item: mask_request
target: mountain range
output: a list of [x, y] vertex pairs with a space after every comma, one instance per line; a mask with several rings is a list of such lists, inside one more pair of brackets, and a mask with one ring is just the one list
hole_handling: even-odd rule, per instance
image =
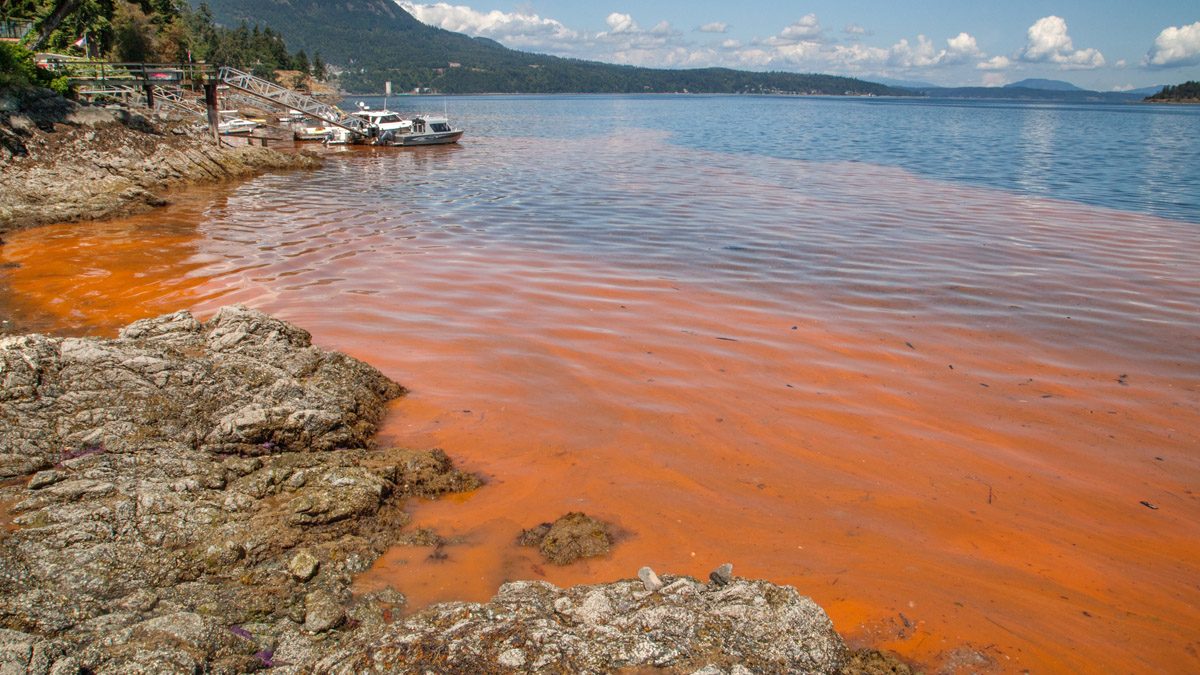
[[470, 37], [420, 23], [391, 0], [206, 0], [216, 22], [233, 28], [245, 23], [270, 28], [282, 35], [290, 50], [303, 49], [310, 59], [319, 53], [323, 61], [339, 71], [337, 85], [351, 93], [381, 93], [387, 80], [399, 91], [427, 88], [447, 93], [677, 93], [791, 93], [845, 95], [912, 95], [907, 91], [851, 78], [812, 74], [746, 72], [720, 68], [680, 70], [640, 68], [534, 54], [509, 49], [490, 39]]
[[1084, 89], [1066, 81], [1034, 78], [1028, 78], [1020, 81], [1005, 85], [1005, 88], [1023, 88], [1044, 90], [1051, 91], [1085, 91]]
[[1001, 87], [940, 87], [926, 83], [881, 78], [879, 83], [829, 75], [739, 71], [722, 68], [690, 69], [659, 69], [609, 64], [516, 51], [487, 38], [468, 36], [421, 23], [392, 0], [206, 0], [216, 22], [234, 28], [244, 22], [251, 26], [270, 27], [284, 37], [289, 49], [303, 49], [310, 59], [318, 53], [337, 75], [337, 85], [349, 93], [382, 93], [386, 81], [398, 92], [420, 88], [449, 93], [785, 93], [840, 95], [886, 95], [966, 98], [1120, 102], [1139, 100], [1162, 89], [1157, 87], [1121, 92], [1092, 92], [1063, 81], [1030, 78]]
[[[1065, 81], [1031, 78], [1005, 85], [1005, 88], [1018, 88], [1035, 89], [1051, 91], [1084, 92], [1089, 91]], [[1125, 90], [1117, 93], [1131, 98], [1138, 99], [1155, 94], [1161, 91], [1167, 85], [1158, 85], [1156, 86]]]

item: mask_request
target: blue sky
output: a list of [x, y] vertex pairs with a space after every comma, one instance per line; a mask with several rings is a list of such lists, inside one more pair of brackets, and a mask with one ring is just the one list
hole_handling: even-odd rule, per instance
[[996, 86], [1032, 77], [1065, 80], [1086, 88], [1108, 91], [1200, 80], [1200, 3], [1195, 0], [1152, 0], [1143, 4], [1105, 0], [1065, 0], [1057, 2], [1014, 0], [1002, 4], [938, 0], [907, 2], [892, 0], [789, 2], [762, 0], [660, 0], [579, 2], [575, 0], [465, 0], [435, 3], [401, 0], [397, 3], [423, 22], [458, 32], [492, 38], [510, 48], [576, 58], [653, 67], [727, 67], [743, 69], [827, 73], [865, 78], [887, 77], [950, 86]]

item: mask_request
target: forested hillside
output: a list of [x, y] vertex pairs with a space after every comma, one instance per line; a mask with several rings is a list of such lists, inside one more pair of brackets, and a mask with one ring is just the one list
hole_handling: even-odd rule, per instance
[[1189, 81], [1178, 85], [1164, 87], [1161, 91], [1146, 98], [1145, 101], [1150, 102], [1200, 102], [1200, 82], [1194, 81]]
[[785, 73], [755, 73], [722, 69], [679, 70], [651, 69], [559, 58], [510, 50], [489, 39], [469, 37], [422, 24], [390, 0], [324, 0], [209, 0], [207, 4], [216, 20], [229, 28], [242, 24], [270, 26], [287, 40], [288, 44], [312, 54], [320, 51], [326, 62], [341, 69], [338, 85], [354, 93], [382, 92], [385, 80], [401, 91], [420, 87], [448, 93], [512, 92], [539, 93], [615, 93], [660, 92], [731, 93], [759, 92], [876, 95], [903, 94], [909, 92], [849, 78]]

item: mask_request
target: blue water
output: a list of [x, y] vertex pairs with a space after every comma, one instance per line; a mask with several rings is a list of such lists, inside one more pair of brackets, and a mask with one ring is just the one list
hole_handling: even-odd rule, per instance
[[[646, 129], [669, 132], [669, 142], [687, 147], [809, 161], [853, 161], [899, 167], [924, 176], [1200, 223], [1200, 106], [905, 99], [750, 96], [541, 96], [393, 97], [388, 107], [401, 110], [446, 111], [473, 136], [490, 136], [576, 139]], [[382, 98], [357, 97], [374, 108], [383, 104]]]

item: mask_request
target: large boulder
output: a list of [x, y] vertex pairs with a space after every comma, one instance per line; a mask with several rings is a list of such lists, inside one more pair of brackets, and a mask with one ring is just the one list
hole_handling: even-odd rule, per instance
[[308, 332], [241, 305], [221, 308], [209, 322], [201, 323], [185, 312], [137, 322], [123, 330], [116, 340], [29, 335], [0, 338], [0, 478], [24, 475], [90, 454], [135, 452], [152, 448], [179, 453], [259, 455], [366, 447], [384, 411], [383, 403], [404, 391], [372, 367], [337, 352], [325, 352], [312, 345]]
[[[217, 666], [237, 673], [263, 665], [254, 655], [289, 631], [302, 635], [306, 622], [326, 631], [339, 624], [352, 575], [368, 567], [395, 539], [408, 518], [399, 507], [407, 495], [477, 485], [477, 480], [454, 469], [443, 452], [376, 448], [371, 440], [388, 402], [405, 391], [373, 368], [341, 353], [318, 349], [304, 330], [244, 306], [229, 306], [202, 323], [186, 311], [134, 323], [115, 339], [14, 336], [0, 338], [0, 597], [1, 651], [13, 662], [38, 654], [54, 655], [39, 641], [49, 635], [69, 646], [82, 667], [117, 672], [155, 672], [154, 661], [185, 673]], [[423, 483], [408, 491], [410, 466], [424, 466]], [[230, 628], [257, 624], [263, 645]], [[298, 575], [288, 566], [303, 550], [305, 567]]]
[[609, 673], [628, 667], [668, 668], [678, 673], [837, 673], [846, 655], [846, 647], [823, 609], [791, 587], [734, 577], [727, 585], [704, 584], [691, 577], [663, 575], [664, 588], [649, 592], [639, 579], [561, 589], [542, 581], [507, 582], [489, 603], [447, 603], [424, 610], [376, 635], [362, 636], [367, 643], [331, 654], [317, 664], [316, 671], [343, 674], [362, 672], [578, 673]]

